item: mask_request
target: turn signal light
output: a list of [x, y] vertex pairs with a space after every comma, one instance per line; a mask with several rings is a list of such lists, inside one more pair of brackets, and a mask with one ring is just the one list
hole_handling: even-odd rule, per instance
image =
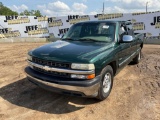
[[91, 79], [95, 78], [95, 74], [90, 74], [92, 75], [87, 75], [87, 79]]
[[95, 78], [95, 74], [85, 75], [83, 75], [71, 74], [71, 78], [84, 79], [91, 79]]

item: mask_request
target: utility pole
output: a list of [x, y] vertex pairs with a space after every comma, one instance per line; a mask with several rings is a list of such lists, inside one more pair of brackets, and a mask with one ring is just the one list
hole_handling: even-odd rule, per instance
[[147, 13], [147, 8], [148, 2], [146, 2], [146, 15]]
[[102, 13], [104, 16], [104, 1], [103, 4], [103, 8]]

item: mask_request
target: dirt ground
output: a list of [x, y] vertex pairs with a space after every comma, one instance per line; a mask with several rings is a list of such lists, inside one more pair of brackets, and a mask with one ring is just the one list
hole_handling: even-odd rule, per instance
[[34, 85], [27, 80], [24, 71], [25, 66], [27, 65], [26, 58], [27, 51], [46, 43], [11, 43], [9, 44], [0, 44], [0, 120], [60, 120], [160, 120], [160, 45], [144, 45], [143, 51], [143, 57], [141, 61], [138, 65], [133, 65], [131, 64], [125, 67], [114, 79], [115, 79], [112, 91], [109, 97], [105, 100], [101, 102], [95, 99], [67, 96], [62, 95], [50, 92], [42, 89]]

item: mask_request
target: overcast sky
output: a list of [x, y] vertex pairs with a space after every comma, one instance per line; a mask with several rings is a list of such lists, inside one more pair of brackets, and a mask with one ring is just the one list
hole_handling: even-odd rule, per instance
[[102, 13], [103, 5], [103, 1], [105, 5], [105, 13], [117, 13], [121, 12], [125, 13], [138, 12], [145, 12], [146, 6], [147, 1], [148, 3], [148, 11], [156, 11], [160, 10], [160, 0], [1, 0], [2, 3], [6, 6], [15, 11], [18, 11], [19, 13], [25, 10], [25, 9], [30, 10], [40, 10], [43, 15], [50, 16], [62, 16], [78, 14], [79, 15], [85, 15], [83, 14], [89, 15], [94, 14], [98, 14]]

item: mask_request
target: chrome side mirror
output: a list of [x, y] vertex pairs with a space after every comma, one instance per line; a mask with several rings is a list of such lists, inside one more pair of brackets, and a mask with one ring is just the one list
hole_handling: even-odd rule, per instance
[[122, 39], [124, 43], [131, 42], [133, 41], [133, 36], [129, 35], [123, 35], [123, 38]]

